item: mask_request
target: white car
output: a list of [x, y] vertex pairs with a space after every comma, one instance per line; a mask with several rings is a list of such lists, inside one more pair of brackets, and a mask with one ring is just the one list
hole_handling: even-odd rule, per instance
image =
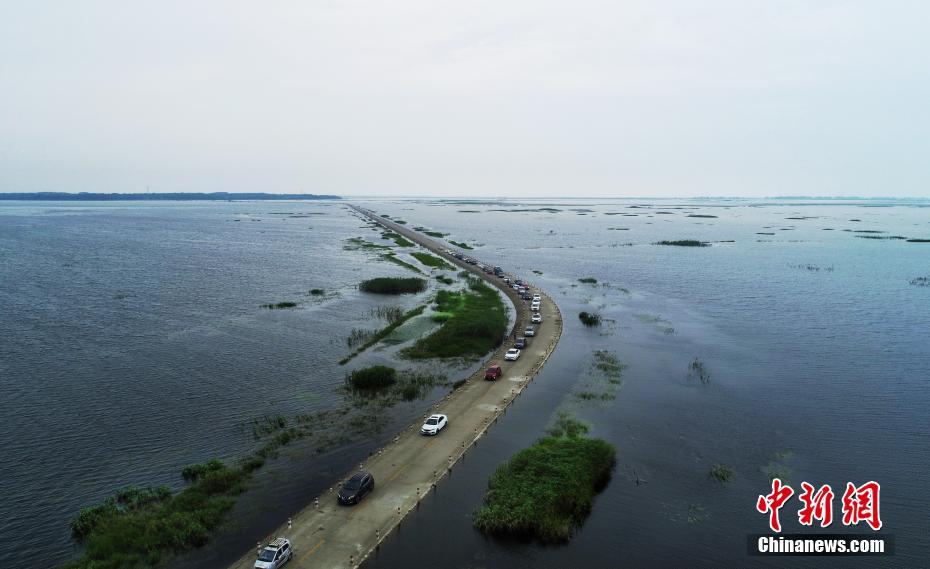
[[540, 303], [536, 302], [533, 302], [531, 306], [531, 310], [534, 312], [539, 312], [540, 310]]
[[538, 313], [534, 313], [531, 319], [531, 323], [537, 324], [542, 323], [542, 318], [541, 314], [537, 312]]
[[435, 435], [448, 425], [448, 416], [441, 414], [434, 414], [428, 418], [421, 428], [421, 434], [428, 435]]
[[525, 328], [524, 335], [528, 337], [534, 337], [535, 335], [535, 327], [531, 325]]
[[511, 348], [504, 354], [504, 359], [508, 361], [514, 361], [519, 358], [521, 354], [521, 350], [516, 348]]
[[264, 547], [259, 553], [259, 555], [254, 565], [254, 569], [279, 569], [286, 563], [291, 560], [293, 553], [289, 540], [285, 538], [277, 538]]
[[538, 294], [534, 294], [532, 300], [535, 302], [541, 302], [541, 296]]

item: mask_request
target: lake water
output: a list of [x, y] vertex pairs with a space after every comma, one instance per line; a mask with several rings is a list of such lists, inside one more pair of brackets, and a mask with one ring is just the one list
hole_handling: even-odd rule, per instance
[[[569, 200], [483, 202], [439, 200], [357, 200], [359, 204], [474, 245], [474, 255], [529, 277], [558, 301], [566, 322], [561, 343], [538, 379], [456, 471], [369, 563], [386, 569], [421, 564], [449, 567], [738, 566], [911, 567], [925, 565], [928, 530], [930, 443], [926, 413], [930, 399], [930, 289], [909, 282], [930, 275], [930, 244], [861, 236], [930, 238], [930, 210], [926, 203], [864, 202]], [[180, 484], [180, 467], [210, 458], [234, 459], [256, 447], [247, 422], [264, 415], [293, 414], [341, 406], [345, 338], [353, 327], [372, 327], [369, 309], [382, 304], [418, 305], [420, 298], [372, 299], [353, 288], [364, 277], [407, 274], [368, 250], [345, 250], [346, 239], [358, 236], [384, 243], [339, 203], [32, 203], [0, 204], [0, 407], [4, 456], [0, 472], [0, 567], [25, 563], [25, 548], [42, 545], [41, 566], [63, 561], [76, 553], [66, 525], [76, 512], [128, 484]], [[591, 423], [592, 433], [618, 446], [618, 467], [586, 523], [567, 546], [546, 546], [487, 539], [472, 529], [469, 514], [480, 505], [489, 475], [501, 462], [542, 435], [554, 412], [564, 408]], [[896, 536], [895, 557], [858, 559], [747, 558], [746, 534], [766, 532], [766, 518], [753, 508], [775, 471], [796, 486], [804, 480], [842, 490], [846, 482], [881, 482], [883, 531]], [[348, 440], [322, 454], [298, 443], [263, 470], [233, 512], [233, 521], [210, 546], [178, 563], [188, 567], [223, 567], [427, 407], [440, 391], [388, 411], [382, 432]], [[594, 349], [612, 350], [626, 366], [616, 399], [591, 404], [574, 396], [591, 383]], [[717, 463], [730, 465], [736, 474], [727, 486], [712, 481], [707, 472]], [[586, 330], [574, 316], [582, 310], [601, 313], [603, 326]], [[352, 365], [392, 360], [396, 347], [373, 351]], [[653, 245], [660, 240], [696, 239], [713, 243], [701, 248]], [[793, 505], [781, 511], [786, 531], [800, 531]], [[261, 303], [299, 301], [295, 310], [262, 310]], [[688, 369], [698, 357], [710, 378], [705, 384]], [[445, 367], [449, 375], [463, 374], [476, 364], [458, 363]], [[321, 299], [306, 295], [314, 287], [329, 291]], [[596, 285], [577, 282], [582, 276], [599, 279]]]

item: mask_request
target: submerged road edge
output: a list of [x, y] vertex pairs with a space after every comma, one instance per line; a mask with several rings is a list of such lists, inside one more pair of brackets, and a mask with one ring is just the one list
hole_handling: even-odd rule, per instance
[[[335, 481], [332, 487], [275, 530], [272, 537], [286, 537], [291, 541], [294, 553], [287, 567], [339, 569], [359, 567], [402, 523], [453, 469], [535, 378], [554, 350], [561, 336], [563, 321], [558, 307], [546, 293], [534, 286], [542, 298], [543, 321], [530, 345], [517, 362], [503, 362], [503, 353], [510, 346], [505, 342], [486, 358], [504, 363], [504, 376], [493, 382], [483, 381], [483, 367], [469, 377], [465, 385], [442, 398], [427, 411], [427, 415], [440, 411], [450, 417], [449, 426], [436, 436], [427, 438], [419, 434], [419, 420], [398, 433], [391, 443], [372, 453], [358, 469], [374, 473], [376, 490], [358, 505], [345, 507], [336, 504], [335, 490], [352, 472]], [[446, 261], [483, 279], [504, 293], [514, 306], [516, 315], [510, 338], [523, 330], [532, 314], [527, 304], [499, 278], [492, 276], [445, 253], [446, 247], [432, 239], [363, 208], [348, 204], [354, 211], [438, 255]], [[256, 558], [253, 550], [231, 565], [229, 569], [252, 569]]]

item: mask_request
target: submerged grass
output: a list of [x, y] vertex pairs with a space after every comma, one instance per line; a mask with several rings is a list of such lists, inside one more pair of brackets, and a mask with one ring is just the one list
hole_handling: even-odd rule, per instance
[[469, 290], [457, 291], [440, 290], [436, 297], [436, 308], [438, 313], [448, 315], [440, 317], [444, 322], [440, 328], [402, 351], [403, 356], [413, 359], [477, 356], [483, 355], [500, 345], [506, 332], [507, 316], [503, 302], [494, 289], [478, 279], [469, 279]]
[[364, 343], [357, 349], [339, 361], [339, 365], [344, 365], [350, 361], [359, 354], [386, 337], [403, 324], [412, 318], [421, 314], [426, 309], [427, 305], [422, 305], [409, 311], [399, 318], [393, 321], [386, 327], [376, 332], [372, 333]]
[[386, 231], [382, 234], [382, 238], [392, 240], [400, 247], [413, 247], [414, 243], [408, 240], [399, 234], [391, 231]]
[[451, 240], [449, 240], [449, 243], [455, 246], [465, 250], [471, 250], [474, 248], [463, 242], [459, 242]]
[[714, 464], [709, 472], [709, 476], [713, 479], [722, 484], [725, 484], [731, 481], [735, 474], [733, 468], [725, 464]]
[[594, 498], [608, 483], [615, 463], [616, 449], [603, 440], [586, 438], [587, 427], [561, 414], [558, 424], [550, 431], [550, 435], [521, 451], [499, 467], [490, 479], [484, 505], [474, 514], [474, 525], [480, 531], [491, 534], [539, 540], [548, 543], [566, 542], [570, 539], [575, 529], [581, 525], [592, 509]]
[[422, 274], [422, 272], [419, 268], [396, 257], [396, 255], [392, 252], [381, 255], [381, 258], [388, 261], [413, 271], [419, 274]]
[[357, 390], [372, 390], [383, 389], [389, 387], [397, 382], [397, 374], [396, 369], [388, 366], [380, 365], [377, 365], [354, 370], [350, 373], [346, 374], [345, 382], [347, 387]]
[[425, 252], [414, 252], [410, 254], [424, 265], [429, 267], [447, 270], [453, 270], [454, 268], [447, 262], [440, 258]]
[[597, 284], [598, 280], [596, 278], [592, 277], [587, 277], [583, 278], [579, 278], [578, 281], [585, 284]]
[[394, 294], [392, 295], [418, 293], [423, 292], [426, 288], [426, 281], [421, 278], [411, 277], [407, 278], [395, 277], [379, 277], [366, 280], [359, 284], [359, 290], [370, 293], [383, 294]]

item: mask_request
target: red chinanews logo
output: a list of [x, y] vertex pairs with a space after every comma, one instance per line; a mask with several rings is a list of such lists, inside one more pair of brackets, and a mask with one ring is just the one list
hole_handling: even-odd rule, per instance
[[[877, 482], [870, 481], [858, 486], [848, 481], [842, 499], [842, 523], [846, 526], [853, 526], [865, 521], [873, 530], [878, 531], [882, 526], [879, 510], [880, 486]], [[807, 482], [801, 482], [802, 493], [797, 496], [803, 505], [798, 512], [799, 523], [811, 527], [816, 519], [821, 527], [826, 528], [833, 523], [833, 506], [834, 494], [830, 485], [826, 484], [816, 488]], [[769, 515], [769, 528], [775, 532], [781, 532], [781, 525], [778, 512], [795, 493], [792, 487], [783, 483], [779, 478], [773, 478], [771, 492], [766, 495], [759, 495], [755, 506], [758, 512]]]

